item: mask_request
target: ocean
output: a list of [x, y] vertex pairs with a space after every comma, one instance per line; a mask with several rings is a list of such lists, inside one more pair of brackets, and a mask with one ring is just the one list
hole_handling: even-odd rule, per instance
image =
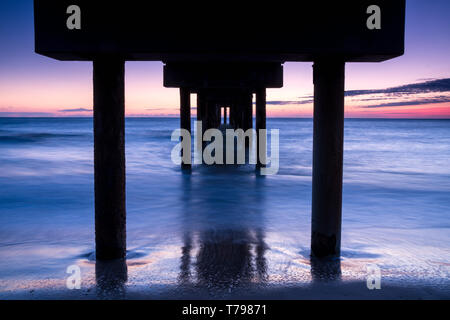
[[[312, 119], [267, 119], [267, 129], [280, 129], [280, 153], [279, 172], [275, 175], [263, 176], [256, 174], [253, 165], [208, 167], [194, 164], [191, 174], [184, 173], [171, 160], [171, 152], [176, 143], [171, 140], [171, 132], [179, 127], [179, 118], [126, 118], [127, 217], [127, 264], [113, 268], [119, 280], [102, 286], [101, 278], [110, 268], [95, 264], [94, 229], [93, 131], [91, 118], [0, 118], [0, 299], [22, 298], [145, 297], [159, 298], [176, 297], [233, 298], [277, 290], [299, 288], [305, 292], [315, 284], [332, 283], [335, 287], [350, 285], [352, 289], [335, 292], [368, 297], [376, 291], [367, 289], [368, 266], [376, 266], [381, 272], [381, 293], [389, 295], [388, 288], [402, 288], [393, 295], [420, 290], [420, 297], [450, 298], [450, 120], [417, 120], [345, 119], [342, 243], [342, 257], [323, 266], [310, 259], [312, 144]], [[67, 267], [78, 265], [81, 271], [81, 290], [67, 289]], [[326, 297], [328, 293], [315, 290], [315, 297]]]

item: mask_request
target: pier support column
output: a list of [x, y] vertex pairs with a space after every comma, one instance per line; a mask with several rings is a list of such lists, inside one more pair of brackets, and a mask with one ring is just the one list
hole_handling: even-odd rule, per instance
[[206, 100], [205, 95], [203, 91], [199, 91], [197, 94], [197, 121], [202, 121], [202, 135], [204, 134], [206, 125]]
[[330, 61], [315, 61], [313, 74], [314, 88], [314, 115], [312, 197], [312, 216], [311, 251], [313, 256], [320, 257], [340, 255], [341, 232], [342, 190], [343, 156], [344, 101], [345, 61]]
[[[262, 136], [260, 132], [261, 129], [266, 129], [266, 88], [260, 88], [256, 90], [256, 121], [257, 143], [257, 167], [261, 167], [261, 165], [266, 163], [267, 136]], [[260, 154], [263, 154], [262, 158]], [[260, 148], [261, 145], [261, 150]], [[262, 164], [261, 162], [262, 159]]]
[[232, 95], [232, 96], [230, 108], [230, 116], [229, 114], [230, 121], [230, 125], [234, 128], [232, 129], [237, 129], [238, 125], [238, 120], [237, 113], [238, 115], [237, 109], [238, 111], [238, 106], [236, 100], [235, 94]]
[[[187, 130], [191, 135], [191, 117], [190, 94], [190, 90], [187, 88], [182, 88], [184, 87], [180, 88], [180, 128]], [[183, 154], [182, 157], [182, 161], [181, 165], [182, 169], [190, 169], [191, 167], [191, 163], [185, 163], [184, 160], [185, 156]], [[191, 160], [190, 162], [192, 162], [191, 155], [190, 153], [189, 157]], [[189, 148], [189, 154], [191, 151]]]
[[106, 57], [93, 60], [94, 119], [93, 121], [94, 131], [95, 212], [96, 259], [101, 260], [123, 258], [126, 254], [126, 216], [125, 193], [125, 149], [124, 126], [124, 60]]
[[226, 127], [227, 123], [227, 107], [225, 106], [223, 107], [224, 111], [224, 116], [223, 123]]
[[244, 98], [243, 102], [244, 122], [244, 131], [253, 128], [253, 95], [251, 91], [244, 93], [243, 100]]
[[218, 108], [217, 101], [214, 97], [209, 96], [208, 98], [207, 105], [207, 119], [206, 130], [213, 128], [218, 128], [220, 125], [220, 109]]

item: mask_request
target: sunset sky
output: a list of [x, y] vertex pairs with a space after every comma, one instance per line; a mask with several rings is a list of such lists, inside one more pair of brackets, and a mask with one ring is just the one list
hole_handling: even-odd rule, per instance
[[[381, 63], [348, 63], [346, 70], [346, 117], [413, 118], [450, 118], [450, 0], [407, 0], [405, 56]], [[0, 8], [0, 116], [90, 116], [92, 112], [92, 62], [60, 62], [34, 53], [33, 7], [32, 0], [1, 0]], [[126, 62], [126, 115], [131, 116], [178, 116], [178, 90], [165, 88], [162, 84], [162, 62]], [[285, 63], [284, 68], [284, 88], [268, 90], [268, 117], [312, 117], [312, 63]]]

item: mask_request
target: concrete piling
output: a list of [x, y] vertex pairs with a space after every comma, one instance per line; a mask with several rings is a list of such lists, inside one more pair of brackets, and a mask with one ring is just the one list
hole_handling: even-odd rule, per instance
[[[190, 94], [190, 90], [187, 88], [183, 87], [181, 88], [180, 89], [180, 128], [187, 130], [191, 135], [191, 117]], [[192, 161], [189, 162], [191, 163], [185, 163], [184, 159], [185, 157], [186, 156], [182, 155], [182, 161], [181, 165], [182, 169], [190, 169]], [[189, 153], [189, 158], [191, 158], [191, 156]], [[191, 150], [189, 150], [190, 154]]]
[[345, 62], [338, 60], [314, 61], [314, 117], [313, 150], [312, 215], [311, 249], [312, 255], [317, 257], [336, 256], [340, 255], [341, 229], [342, 192], [343, 154], [344, 96]]
[[[266, 88], [258, 88], [256, 91], [256, 121], [257, 143], [257, 167], [261, 167], [262, 163], [261, 162], [265, 163], [266, 159], [261, 157], [261, 154], [266, 156], [266, 137], [261, 136], [260, 130], [266, 129]], [[263, 141], [260, 140], [263, 139]]]
[[94, 153], [95, 199], [95, 223], [96, 257], [99, 261], [119, 258], [124, 258], [126, 254], [126, 215], [125, 192], [125, 155], [124, 116], [124, 60], [119, 58], [103, 57], [93, 60], [94, 117]]

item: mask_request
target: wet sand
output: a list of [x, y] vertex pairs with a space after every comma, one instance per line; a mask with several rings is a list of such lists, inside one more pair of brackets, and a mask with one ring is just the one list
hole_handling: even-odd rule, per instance
[[163, 287], [150, 290], [143, 288], [117, 288], [106, 291], [98, 287], [76, 290], [69, 290], [65, 288], [55, 288], [6, 292], [0, 293], [0, 299], [11, 300], [21, 299], [32, 300], [71, 300], [96, 299], [167, 300], [197, 300], [237, 300], [344, 300], [450, 300], [450, 294], [429, 286], [417, 287], [405, 287], [389, 285], [383, 285], [380, 290], [368, 290], [365, 282], [347, 282], [345, 283], [316, 283], [311, 285], [301, 286], [242, 289], [236, 289], [229, 292], [213, 293], [207, 288], [200, 289], [195, 287], [175, 287], [171, 288]]

